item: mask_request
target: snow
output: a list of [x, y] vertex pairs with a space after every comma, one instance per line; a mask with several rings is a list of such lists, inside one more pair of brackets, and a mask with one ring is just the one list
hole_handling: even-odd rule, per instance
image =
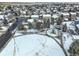
[[23, 10], [19, 11], [22, 13], [20, 14], [26, 14], [26, 11], [22, 11]]
[[2, 14], [2, 11], [0, 11], [0, 14]]
[[75, 25], [78, 27], [76, 28], [79, 28], [79, 24]]
[[[68, 50], [70, 46], [73, 41], [72, 37], [69, 33], [63, 32], [62, 38], [63, 40], [64, 47], [68, 55], [69, 55]], [[48, 30], [47, 34], [54, 37], [60, 44], [60, 40], [57, 38], [55, 37], [58, 35], [51, 33], [51, 30]], [[74, 39], [74, 37], [79, 38], [79, 36], [73, 36]]]
[[6, 31], [8, 28], [4, 26], [0, 28], [2, 28], [2, 30], [0, 30], [1, 31]]
[[37, 15], [31, 15], [31, 18], [34, 19], [39, 18], [39, 16]]
[[73, 37], [73, 39], [79, 39], [79, 35], [72, 35]]
[[3, 21], [1, 19], [0, 22], [0, 27], [2, 25]]
[[43, 22], [43, 20], [38, 20], [38, 22]]
[[66, 24], [68, 29], [70, 29], [75, 30], [75, 26], [72, 25], [73, 21], [66, 21], [68, 22], [64, 22], [61, 24]]
[[77, 14], [73, 12], [69, 12], [73, 15], [75, 15]]
[[57, 37], [59, 35], [51, 33], [52, 31], [53, 30], [49, 30], [48, 29], [47, 34], [53, 37]]
[[51, 17], [56, 18], [58, 18], [58, 16], [59, 15], [55, 14]]
[[11, 24], [13, 23], [9, 23], [9, 26], [13, 25]]
[[69, 16], [69, 13], [63, 12], [65, 13], [60, 13], [63, 14], [65, 17], [66, 15]]
[[68, 18], [64, 18], [65, 21], [68, 21]]
[[14, 36], [16, 36], [23, 35], [21, 33], [17, 32], [16, 33]]
[[43, 15], [43, 17], [51, 17], [51, 15], [50, 14], [47, 14]]
[[34, 23], [34, 19], [28, 19], [27, 21], [32, 23], [33, 21]]
[[[47, 31], [47, 34], [53, 37], [54, 38], [60, 43], [60, 39], [57, 38], [58, 34], [58, 30], [53, 27], [56, 25], [52, 26], [51, 25], [51, 29]], [[52, 34], [52, 29], [55, 29], [55, 35], [53, 32]]]
[[0, 54], [0, 55], [5, 56], [12, 56], [13, 55], [14, 41], [15, 38], [16, 45], [15, 43], [16, 48], [16, 55], [20, 55], [18, 56], [22, 55], [21, 56], [28, 55], [32, 56], [37, 54], [36, 53], [42, 56], [42, 55], [46, 55], [59, 56], [64, 56], [64, 54], [62, 50], [58, 44], [52, 39], [46, 36], [34, 34], [29, 34], [31, 35], [25, 35], [14, 38], [11, 39], [11, 40], [8, 44], [3, 50]]
[[78, 19], [79, 21], [79, 17], [75, 17]]
[[[63, 37], [61, 38], [63, 38], [64, 46], [66, 50], [67, 52], [70, 46], [73, 41], [71, 36], [67, 33], [63, 33]], [[68, 51], [67, 53], [69, 54]]]
[[34, 29], [30, 29], [26, 31], [28, 32], [32, 32], [33, 33], [38, 32], [38, 30]]
[[0, 19], [4, 19], [4, 15], [0, 15]]
[[30, 18], [29, 17], [31, 16], [29, 15], [20, 15], [20, 17]]

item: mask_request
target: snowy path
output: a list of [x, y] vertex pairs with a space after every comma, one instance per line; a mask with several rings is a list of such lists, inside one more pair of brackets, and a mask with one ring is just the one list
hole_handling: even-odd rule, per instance
[[[66, 51], [69, 56], [68, 50], [70, 46], [73, 41], [73, 39], [71, 35], [69, 33], [63, 32], [62, 38], [63, 40], [63, 44]], [[55, 38], [56, 41], [60, 44], [62, 43], [60, 41], [57, 37], [56, 39], [56, 35], [51, 33], [51, 30], [48, 30], [47, 33], [48, 35], [54, 38]]]
[[65, 48], [69, 56], [68, 50], [70, 46], [73, 41], [71, 35], [68, 34], [70, 33], [63, 33], [63, 37], [62, 37], [64, 45]]

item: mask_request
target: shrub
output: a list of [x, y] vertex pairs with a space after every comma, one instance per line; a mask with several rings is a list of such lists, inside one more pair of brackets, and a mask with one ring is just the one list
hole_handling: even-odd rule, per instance
[[69, 52], [71, 56], [78, 56], [79, 54], [79, 40], [75, 40], [70, 46], [68, 50], [68, 52]]
[[21, 25], [17, 28], [20, 30], [25, 30], [27, 29], [23, 26], [25, 25]]

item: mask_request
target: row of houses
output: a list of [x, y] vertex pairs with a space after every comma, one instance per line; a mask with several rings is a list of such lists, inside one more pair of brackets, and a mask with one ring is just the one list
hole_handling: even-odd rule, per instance
[[[47, 25], [47, 27], [51, 27], [50, 26], [50, 24], [58, 23], [62, 22], [59, 20], [68, 21], [77, 20], [77, 19], [79, 15], [78, 16], [79, 12], [78, 11], [76, 12], [66, 10], [68, 11], [66, 12], [61, 11], [65, 8], [66, 9], [70, 8], [69, 9], [73, 6], [68, 5], [66, 6], [67, 5], [60, 7], [62, 5], [57, 6], [59, 5], [55, 6], [51, 4], [52, 5], [48, 4], [50, 5], [46, 4], [42, 4], [42, 5], [37, 4], [35, 5], [13, 5], [5, 6], [5, 7], [1, 12], [0, 17], [1, 21], [0, 19], [1, 23], [1, 24], [5, 24], [5, 25], [9, 24], [10, 26], [10, 23], [14, 22], [16, 17], [21, 18], [23, 21], [24, 19], [24, 24], [27, 23], [34, 23], [32, 25], [35, 27], [37, 27], [34, 25], [33, 25], [35, 22], [36, 21], [38, 25], [38, 22], [40, 22], [44, 24], [41, 26], [46, 26]], [[60, 12], [58, 9], [58, 8], [62, 9]], [[49, 26], [46, 24], [48, 24], [49, 22]], [[41, 28], [39, 27], [37, 26], [38, 28]]]

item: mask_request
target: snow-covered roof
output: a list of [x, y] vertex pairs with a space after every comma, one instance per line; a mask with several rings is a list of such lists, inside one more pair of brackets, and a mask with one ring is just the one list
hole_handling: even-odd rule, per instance
[[77, 14], [73, 12], [69, 12], [73, 15], [75, 15]]
[[4, 15], [0, 15], [0, 19], [4, 19]]
[[33, 32], [31, 33], [39, 32], [35, 29], [30, 29], [26, 31], [29, 32]]
[[2, 31], [2, 32], [7, 30], [9, 28], [2, 26], [1, 28], [3, 29], [1, 30], [0, 31]]
[[62, 22], [62, 24], [67, 24], [68, 27], [73, 21], [68, 21], [66, 22]]
[[43, 20], [38, 20], [38, 22], [43, 22]]
[[31, 15], [31, 18], [39, 18], [39, 15]]
[[51, 17], [56, 18], [60, 17], [56, 14], [55, 14]]
[[53, 12], [57, 12], [57, 10], [53, 10]]
[[68, 21], [68, 18], [64, 18], [64, 20]]
[[20, 17], [26, 17], [27, 18], [31, 16], [29, 15], [20, 15]]
[[43, 15], [44, 19], [46, 17], [51, 17], [51, 15], [49, 14], [45, 14]]
[[39, 12], [43, 14], [46, 12], [42, 10], [42, 11]]
[[74, 39], [79, 39], [79, 35], [72, 35]]
[[2, 11], [0, 11], [0, 14], [2, 14]]
[[65, 16], [69, 15], [69, 13], [60, 13], [63, 14]]
[[[26, 56], [31, 55], [29, 56], [37, 55], [41, 55], [45, 56], [43, 55], [54, 56], [63, 56], [64, 54], [62, 50], [58, 44], [52, 39], [46, 36], [34, 34], [29, 34], [31, 35], [26, 35], [17, 37], [15, 38], [16, 46], [15, 44], [16, 51], [16, 55], [21, 55], [19, 56], [28, 55]], [[12, 56], [14, 51], [14, 38], [12, 38], [10, 42], [8, 44], [3, 50], [0, 54], [0, 55], [5, 56]]]
[[22, 11], [22, 14], [26, 14], [26, 11]]
[[79, 28], [79, 24], [75, 25]]
[[32, 23], [33, 21], [34, 23], [34, 19], [28, 19], [27, 21]]

